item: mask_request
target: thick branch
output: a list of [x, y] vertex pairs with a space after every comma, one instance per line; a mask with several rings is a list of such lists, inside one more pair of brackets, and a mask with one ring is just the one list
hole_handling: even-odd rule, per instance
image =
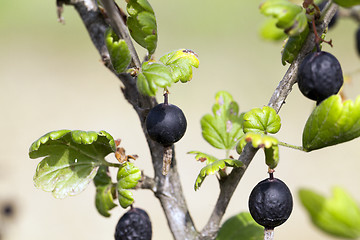
[[145, 121], [146, 117], [150, 109], [157, 105], [157, 101], [154, 97], [150, 97], [140, 94], [136, 86], [136, 80], [128, 74], [116, 74], [110, 62], [104, 40], [105, 32], [108, 26], [102, 15], [98, 9], [87, 9], [86, 2], [93, 0], [74, 0], [70, 4], [74, 5], [84, 23], [95, 46], [100, 53], [105, 64], [121, 81], [124, 85], [121, 89], [125, 97], [137, 113], [150, 150], [155, 174], [154, 178], [155, 182], [151, 183], [151, 187], [162, 206], [174, 239], [182, 240], [187, 239], [196, 239], [198, 233], [190, 216], [181, 186], [176, 164], [175, 151], [172, 151], [174, 155], [169, 173], [165, 176], [162, 174], [163, 146], [151, 140], [146, 132]]
[[[231, 198], [238, 184], [257, 151], [257, 149], [252, 148], [251, 144], [247, 144], [239, 158], [244, 164], [244, 168], [237, 168], [233, 169], [230, 175], [222, 182], [220, 182], [220, 193], [216, 205], [207, 224], [201, 232], [200, 239], [214, 239], [218, 231], [221, 220], [225, 212]], [[287, 97], [291, 93], [292, 87], [296, 82], [297, 71], [299, 65], [306, 55], [314, 49], [315, 45], [315, 37], [313, 32], [311, 32], [306, 40], [304, 45], [299, 54], [287, 71], [274, 92], [267, 106], [273, 107], [278, 112], [279, 112]], [[337, 5], [333, 4], [329, 9], [324, 18], [324, 22], [318, 27], [317, 32], [321, 35], [326, 28], [330, 20], [335, 13], [338, 7]]]

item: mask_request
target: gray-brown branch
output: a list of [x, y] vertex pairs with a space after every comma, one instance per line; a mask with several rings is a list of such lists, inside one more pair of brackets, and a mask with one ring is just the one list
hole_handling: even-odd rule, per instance
[[[105, 65], [118, 77], [124, 86], [121, 88], [124, 96], [137, 113], [151, 153], [152, 161], [155, 174], [153, 181], [149, 179], [151, 184], [151, 189], [159, 200], [161, 204], [169, 226], [174, 238], [178, 240], [207, 239], [215, 239], [222, 218], [225, 212], [231, 198], [238, 184], [257, 151], [248, 144], [244, 149], [239, 158], [245, 165], [241, 168], [234, 168], [227, 178], [223, 179], [220, 183], [220, 193], [214, 209], [208, 222], [201, 232], [197, 231], [191, 218], [183, 193], [177, 168], [175, 156], [175, 151], [173, 151], [174, 156], [169, 173], [165, 177], [162, 173], [163, 147], [149, 138], [145, 126], [145, 120], [149, 110], [157, 104], [156, 98], [141, 95], [138, 91], [136, 85], [136, 79], [128, 74], [116, 74], [112, 67], [105, 44], [105, 32], [108, 26], [103, 16], [95, 4], [94, 0], [64, 0], [64, 3], [74, 6], [81, 18], [89, 33], [91, 40], [98, 51]], [[311, 33], [299, 55], [290, 67], [274, 92], [268, 104], [278, 112], [286, 99], [296, 81], [297, 68], [304, 56], [314, 48], [314, 34]], [[330, 8], [324, 19], [324, 24], [318, 27], [318, 32], [322, 33], [337, 9], [337, 6], [333, 4]]]
[[68, 3], [74, 6], [88, 30], [90, 37], [101, 56], [105, 64], [120, 80], [123, 84], [122, 91], [125, 98], [133, 107], [137, 113], [150, 150], [155, 175], [154, 180], [154, 186], [152, 189], [159, 200], [164, 211], [169, 226], [173, 235], [174, 239], [184, 240], [185, 239], [195, 239], [198, 234], [195, 228], [188, 209], [183, 193], [177, 168], [175, 156], [175, 151], [173, 151], [174, 158], [173, 158], [170, 170], [165, 177], [162, 173], [163, 154], [164, 150], [163, 146], [151, 140], [148, 135], [145, 126], [145, 119], [150, 109], [157, 105], [157, 100], [153, 97], [148, 97], [140, 94], [136, 86], [136, 79], [128, 74], [118, 74], [113, 70], [105, 44], [105, 30], [109, 27], [100, 11], [97, 7], [89, 8], [87, 4], [93, 0], [75, 0]]

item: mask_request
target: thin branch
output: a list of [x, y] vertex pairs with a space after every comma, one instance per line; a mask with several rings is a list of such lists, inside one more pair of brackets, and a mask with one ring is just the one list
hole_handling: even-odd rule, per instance
[[[207, 223], [201, 232], [200, 238], [201, 240], [210, 239], [214, 239], [219, 228], [221, 220], [225, 212], [231, 198], [238, 184], [256, 153], [258, 149], [254, 149], [251, 144], [247, 144], [238, 159], [243, 162], [244, 166], [243, 168], [234, 168], [228, 177], [222, 182], [220, 182], [220, 193], [212, 213]], [[307, 38], [304, 45], [299, 54], [287, 71], [274, 92], [267, 106], [273, 107], [278, 112], [279, 112], [291, 90], [293, 85], [296, 83], [296, 79], [298, 67], [305, 56], [315, 48], [315, 38], [314, 33], [311, 32]], [[324, 18], [324, 23], [318, 26], [317, 32], [322, 34], [326, 28], [330, 20], [338, 8], [337, 4], [333, 4], [329, 9]]]
[[[315, 45], [315, 34], [311, 31], [307, 38], [303, 47], [296, 58], [291, 65], [280, 82], [278, 86], [275, 90], [267, 106], [273, 107], [278, 113], [285, 102], [285, 100], [292, 90], [292, 86], [296, 83], [297, 79], [296, 80], [298, 68], [304, 57], [314, 49]], [[335, 14], [338, 8], [337, 4], [332, 4], [329, 8], [324, 17], [324, 22], [319, 26], [318, 24], [316, 30], [318, 35], [322, 35], [329, 23], [332, 18]]]
[[113, 0], [101, 0], [101, 1], [113, 28], [116, 34], [124, 39], [128, 47], [136, 68], [140, 68], [141, 67], [141, 63], [137, 53], [133, 44], [126, 26]]
[[144, 174], [144, 172], [141, 173], [141, 178], [136, 187], [134, 188], [137, 189], [147, 189], [153, 191], [151, 192], [156, 192], [156, 183], [154, 179]]

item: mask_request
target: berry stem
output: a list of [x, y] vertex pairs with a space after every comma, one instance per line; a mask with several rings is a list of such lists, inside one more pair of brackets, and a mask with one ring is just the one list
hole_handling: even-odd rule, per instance
[[274, 173], [273, 175], [274, 170], [271, 170], [271, 172], [269, 168], [269, 178], [272, 180], [274, 179]]
[[169, 93], [167, 89], [166, 88], [163, 95], [164, 97], [164, 104], [167, 105], [168, 105], [168, 95]]
[[264, 240], [274, 240], [274, 229], [266, 229], [265, 227], [264, 234]]

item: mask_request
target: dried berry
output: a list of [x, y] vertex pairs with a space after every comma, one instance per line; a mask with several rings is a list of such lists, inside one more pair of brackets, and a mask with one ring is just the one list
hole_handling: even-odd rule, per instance
[[122, 216], [118, 222], [115, 233], [115, 240], [151, 240], [152, 236], [152, 228], [150, 219], [147, 213], [143, 210], [139, 208], [132, 208]]
[[265, 227], [265, 229], [272, 229], [284, 223], [289, 217], [292, 211], [293, 205], [293, 201], [291, 193], [289, 189], [284, 182], [278, 179], [274, 178], [269, 178], [260, 182], [255, 186], [250, 195], [249, 200], [249, 207], [250, 213], [255, 221], [259, 224]]
[[302, 62], [299, 67], [298, 76], [297, 80], [300, 91], [307, 97], [320, 103], [320, 102], [334, 94], [337, 94], [343, 84], [343, 76], [341, 66], [338, 60], [332, 54], [322, 51], [314, 52], [307, 55]]
[[174, 105], [165, 103], [163, 103], [158, 105], [151, 109], [147, 117], [146, 121], [146, 125], [147, 131], [151, 139], [167, 147], [178, 141], [182, 138], [186, 131], [187, 123], [185, 116], [181, 109]]

